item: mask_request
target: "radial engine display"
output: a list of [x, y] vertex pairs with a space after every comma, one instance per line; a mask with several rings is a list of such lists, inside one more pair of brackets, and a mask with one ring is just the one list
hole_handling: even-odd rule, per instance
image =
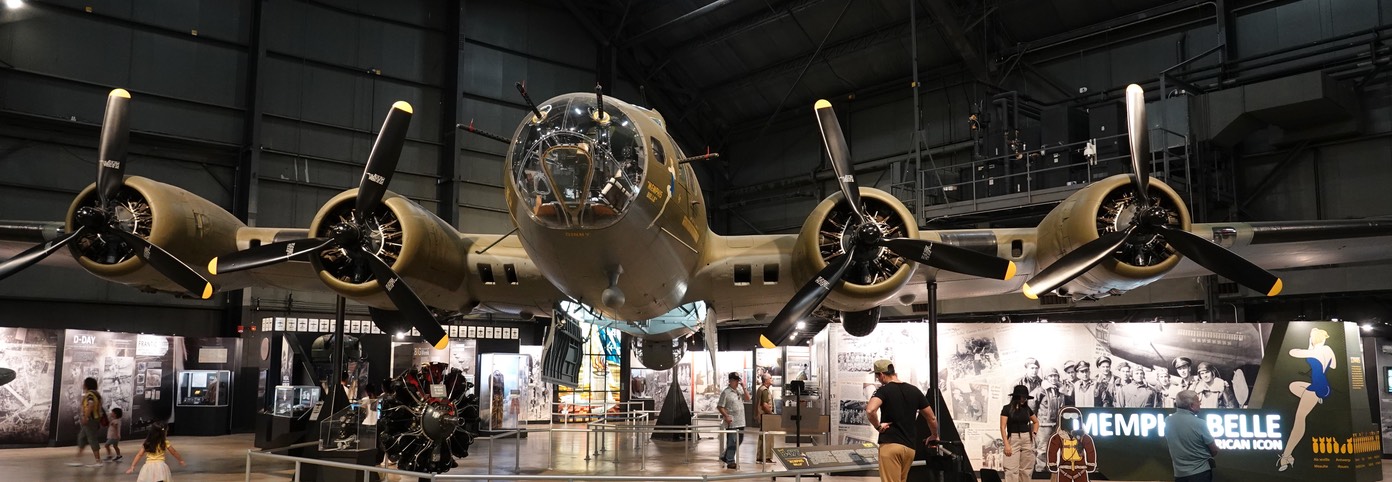
[[379, 435], [388, 458], [404, 470], [433, 473], [443, 473], [457, 466], [455, 458], [467, 457], [479, 422], [478, 396], [472, 392], [474, 384], [458, 369], [443, 363], [430, 363], [409, 370], [392, 380], [381, 399], [381, 412], [378, 424]]

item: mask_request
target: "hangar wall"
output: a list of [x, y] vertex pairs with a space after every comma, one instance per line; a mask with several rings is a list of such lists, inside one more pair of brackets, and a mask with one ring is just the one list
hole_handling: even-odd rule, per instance
[[[1000, 91], [1013, 91], [1044, 106], [1069, 104], [1084, 108], [1118, 102], [1127, 83], [1145, 84], [1154, 102], [1160, 72], [1221, 44], [1212, 4], [1174, 3], [1194, 6], [1165, 17], [1047, 38], [1041, 44], [999, 53], [996, 76], [1005, 78], [998, 89], [975, 82], [961, 67], [920, 71], [922, 112], [926, 150], [923, 165], [949, 166], [971, 161], [971, 150], [961, 145], [972, 138], [966, 124], [971, 102], [979, 102]], [[1307, 146], [1272, 187], [1260, 193], [1252, 190], [1295, 146], [1271, 147], [1269, 133], [1261, 132], [1211, 164], [1230, 163], [1216, 182], [1234, 184], [1239, 201], [1258, 194], [1241, 212], [1218, 213], [1245, 220], [1332, 219], [1388, 214], [1387, 190], [1377, 188], [1392, 181], [1392, 172], [1380, 163], [1388, 157], [1392, 119], [1387, 82], [1374, 80], [1359, 90], [1364, 126], [1361, 136]], [[1364, 81], [1378, 64], [1369, 61], [1369, 52], [1386, 50], [1379, 42], [1367, 40], [1372, 29], [1386, 30], [1386, 2], [1345, 2], [1330, 0], [1305, 0], [1275, 4], [1264, 2], [1232, 10], [1228, 32], [1230, 60], [1220, 75], [1216, 55], [1210, 55], [1176, 71], [1192, 84], [1207, 85], [1222, 76], [1222, 88], [1321, 69], [1352, 85]], [[758, 127], [766, 118], [752, 119], [748, 129], [733, 135], [723, 154], [741, 161], [738, 179], [718, 204], [730, 212], [717, 214], [715, 225], [732, 234], [795, 231], [822, 196], [836, 188], [829, 176], [819, 183], [808, 182], [814, 173], [829, 171], [808, 103], [789, 106], [771, 122], [774, 127], [760, 137]], [[907, 76], [911, 61], [904, 59], [905, 80], [884, 85], [860, 86], [853, 92], [819, 92], [836, 106], [860, 172], [858, 182], [887, 189], [895, 177], [885, 162], [912, 154], [912, 99]], [[919, 43], [936, 32], [920, 23]]]

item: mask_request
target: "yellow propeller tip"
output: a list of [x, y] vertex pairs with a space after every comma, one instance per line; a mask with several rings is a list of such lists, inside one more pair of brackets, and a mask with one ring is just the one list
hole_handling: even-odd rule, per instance
[[217, 276], [217, 264], [218, 258], [215, 257], [210, 260], [207, 266], [207, 271], [212, 275]]
[[210, 283], [206, 283], [203, 291], [201, 294], [201, 299], [208, 299], [212, 296], [214, 289], [213, 285]]
[[449, 344], [449, 338], [446, 334], [441, 340], [434, 345], [434, 348], [438, 350], [442, 350], [446, 348]]
[[397, 109], [409, 114], [413, 114], [413, 109], [411, 105], [405, 101], [396, 101], [392, 106], [393, 109]]
[[1275, 283], [1267, 294], [1267, 296], [1275, 296], [1279, 294], [1283, 289], [1283, 285], [1282, 281], [1278, 278]]
[[131, 96], [129, 92], [124, 89], [118, 88], [113, 90], [112, 90], [109, 96], [116, 97], [120, 97], [129, 99]]
[[1038, 299], [1037, 293], [1032, 289], [1028, 283], [1024, 283], [1022, 290], [1023, 294], [1028, 298], [1032, 300]]
[[827, 100], [823, 99], [818, 99], [814, 105], [814, 109], [819, 110], [831, 107], [831, 103]]
[[1011, 261], [1008, 265], [1006, 272], [1002, 280], [1010, 280], [1015, 276], [1017, 272], [1017, 268], [1016, 264]]
[[767, 338], [761, 334], [759, 338], [759, 342], [761, 346], [766, 349], [771, 349], [777, 347], [777, 345], [773, 343]]

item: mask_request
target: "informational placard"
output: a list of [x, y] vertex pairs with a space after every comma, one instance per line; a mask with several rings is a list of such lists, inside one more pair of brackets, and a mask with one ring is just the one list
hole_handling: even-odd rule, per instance
[[853, 465], [878, 466], [878, 446], [869, 442], [860, 444], [825, 446], [784, 447], [774, 448], [774, 453], [785, 467], [792, 469], [835, 467]]
[[477, 327], [471, 325], [467, 327], [467, 338], [478, 338]]
[[227, 363], [228, 351], [226, 348], [214, 347], [204, 347], [199, 349], [198, 356], [198, 362], [208, 364], [218, 364]]
[[512, 327], [514, 328], [509, 328], [508, 338], [511, 339], [518, 339], [519, 333], [518, 335], [519, 331], [518, 328]]
[[284, 331], [286, 328], [286, 318], [274, 318], [274, 331]]

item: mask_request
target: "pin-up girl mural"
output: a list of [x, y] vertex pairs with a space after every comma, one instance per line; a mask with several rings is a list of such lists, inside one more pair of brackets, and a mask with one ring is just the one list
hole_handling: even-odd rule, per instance
[[1292, 357], [1304, 359], [1310, 368], [1310, 381], [1294, 381], [1289, 386], [1291, 393], [1300, 399], [1294, 417], [1294, 422], [1285, 445], [1285, 451], [1278, 459], [1278, 471], [1286, 471], [1294, 462], [1293, 451], [1305, 433], [1306, 418], [1316, 404], [1321, 403], [1331, 394], [1332, 390], [1325, 372], [1337, 368], [1335, 353], [1324, 343], [1329, 337], [1327, 331], [1314, 327], [1310, 334], [1308, 349], [1292, 349], [1289, 353]]

